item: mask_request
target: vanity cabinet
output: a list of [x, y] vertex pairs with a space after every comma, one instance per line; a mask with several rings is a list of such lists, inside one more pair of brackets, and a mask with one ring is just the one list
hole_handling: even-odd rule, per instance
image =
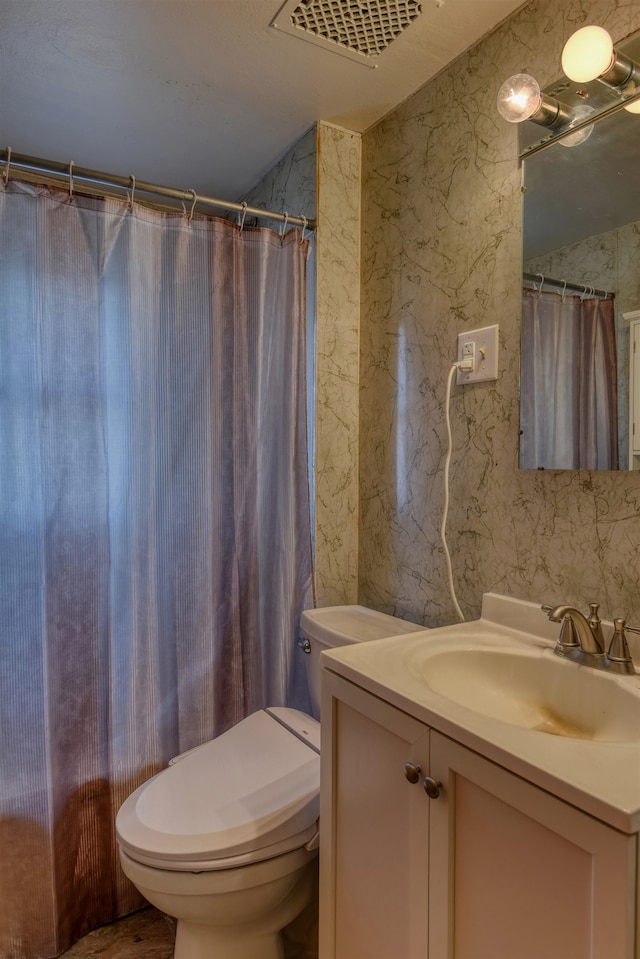
[[[637, 837], [619, 832], [342, 677], [324, 669], [323, 697], [320, 883], [320, 959], [633, 959], [636, 955]], [[434, 797], [426, 795], [425, 777]]]
[[439, 959], [634, 959], [637, 839], [612, 828], [434, 730], [430, 739], [430, 774], [442, 783], [440, 798], [430, 803], [429, 856], [431, 882], [429, 890], [430, 931], [428, 957]]
[[429, 765], [429, 731], [423, 724], [356, 687], [330, 675], [332, 694], [322, 705], [321, 784], [321, 841], [325, 849], [320, 853], [327, 890], [321, 896], [320, 955], [329, 959], [397, 959], [422, 955], [428, 932], [425, 904], [427, 871], [422, 857], [428, 848], [428, 810], [419, 772], [414, 785], [405, 777], [405, 763], [422, 772]]

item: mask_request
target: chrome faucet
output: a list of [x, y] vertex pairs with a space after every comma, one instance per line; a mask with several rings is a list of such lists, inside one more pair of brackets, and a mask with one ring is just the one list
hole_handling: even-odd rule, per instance
[[[550, 621], [562, 623], [559, 637], [554, 651], [558, 655], [583, 665], [598, 669], [605, 669], [624, 674], [636, 674], [625, 636], [625, 622], [622, 618], [614, 620], [614, 631], [607, 653], [600, 619], [598, 615], [599, 605], [591, 602], [588, 618], [576, 607], [568, 605], [548, 606], [541, 607], [547, 613]], [[640, 632], [640, 628], [630, 626], [626, 626], [629, 631]]]

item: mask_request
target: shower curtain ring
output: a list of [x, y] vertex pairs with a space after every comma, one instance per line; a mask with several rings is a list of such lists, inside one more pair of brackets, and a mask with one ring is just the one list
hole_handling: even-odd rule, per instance
[[541, 278], [539, 288], [537, 289], [537, 293], [538, 297], [541, 294], [544, 283], [544, 274], [540, 273], [536, 274]]
[[69, 196], [71, 200], [73, 197], [73, 191], [74, 187], [73, 178], [73, 168], [75, 164], [72, 159], [69, 163], [68, 178], [69, 176]]
[[190, 223], [192, 219], [197, 201], [197, 194], [194, 188], [188, 190], [192, 197], [192, 203], [190, 211], [188, 217], [188, 222]]
[[242, 212], [239, 227], [240, 236], [243, 231], [248, 205], [249, 204], [245, 201], [243, 201], [242, 206]]
[[284, 221], [280, 232], [280, 236], [281, 246], [283, 243], [289, 217], [289, 215], [286, 211], [284, 214]]
[[6, 155], [5, 168], [3, 174], [3, 178], [4, 186], [7, 187], [9, 178], [9, 173], [11, 161], [11, 157], [12, 149], [8, 146], [6, 149]]
[[306, 228], [307, 230], [308, 220], [304, 214], [300, 214], [300, 218], [302, 221], [302, 228], [300, 241], [301, 245], [306, 239], [305, 234]]
[[565, 298], [567, 283], [566, 279], [563, 279], [563, 286], [562, 297], [562, 302], [564, 302]]
[[129, 195], [129, 210], [133, 210], [135, 193], [136, 185], [136, 178], [134, 175], [130, 175], [131, 192]]
[[584, 300], [586, 295], [587, 295], [588, 289], [586, 285], [584, 285], [583, 288], [583, 293], [582, 293], [580, 298], [582, 302]]

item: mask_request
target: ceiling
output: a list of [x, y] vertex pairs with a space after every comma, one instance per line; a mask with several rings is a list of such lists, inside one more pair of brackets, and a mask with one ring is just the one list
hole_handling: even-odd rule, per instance
[[[309, 32], [294, 36], [270, 26], [284, 0], [0, 0], [0, 145], [19, 153], [77, 165], [231, 200], [239, 200], [317, 119], [362, 133], [447, 64], [522, 5], [521, 0], [422, 0], [418, 16], [376, 57], [347, 58], [335, 43], [313, 44]], [[341, 8], [373, 9], [380, 0], [328, 0]], [[298, 0], [300, 6], [320, 0]]]

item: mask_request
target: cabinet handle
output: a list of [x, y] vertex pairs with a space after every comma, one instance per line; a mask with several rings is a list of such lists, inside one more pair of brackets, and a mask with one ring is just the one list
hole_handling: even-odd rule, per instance
[[422, 770], [420, 766], [410, 762], [406, 762], [404, 766], [405, 777], [410, 783], [415, 784], [419, 781]]
[[424, 788], [429, 798], [436, 799], [439, 797], [442, 786], [441, 782], [429, 776], [424, 779]]

